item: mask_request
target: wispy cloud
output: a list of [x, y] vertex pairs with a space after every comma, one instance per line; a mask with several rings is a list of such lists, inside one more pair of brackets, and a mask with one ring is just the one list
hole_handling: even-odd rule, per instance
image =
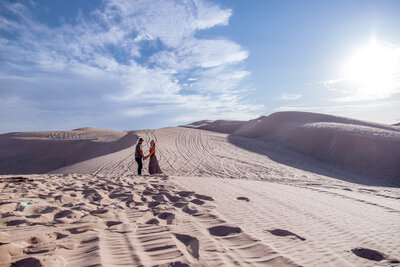
[[[132, 120], [152, 115], [153, 123], [163, 125], [170, 122], [182, 123], [197, 119], [212, 118], [248, 118], [262, 114], [263, 106], [246, 102], [243, 98], [243, 84], [249, 73], [241, 64], [248, 56], [248, 52], [238, 44], [226, 38], [198, 39], [195, 32], [219, 25], [228, 25], [232, 10], [222, 8], [212, 2], [200, 0], [186, 1], [134, 1], [108, 0], [88, 15], [78, 15], [74, 22], [66, 23], [56, 27], [39, 22], [31, 12], [28, 5], [4, 1], [0, 3], [0, 50], [0, 98], [15, 97], [35, 104], [35, 114], [42, 114], [34, 120], [56, 125], [58, 120], [66, 120], [65, 127], [79, 127], [86, 122], [103, 127], [118, 127], [117, 123], [126, 127]], [[20, 124], [0, 130], [23, 129], [25, 122], [31, 119], [24, 110], [15, 118]], [[169, 119], [164, 115], [169, 112]], [[35, 128], [30, 126], [25, 129]]]
[[287, 101], [297, 100], [301, 98], [303, 96], [300, 94], [295, 94], [283, 93], [278, 97], [275, 99], [280, 100], [289, 100]]

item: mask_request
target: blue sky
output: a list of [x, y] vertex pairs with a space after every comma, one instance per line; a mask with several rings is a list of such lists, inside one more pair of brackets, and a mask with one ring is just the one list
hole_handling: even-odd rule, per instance
[[203, 119], [227, 119], [246, 120], [284, 110], [310, 111], [385, 123], [400, 122], [400, 17], [400, 1], [281, 1], [207, 1], [203, 0], [183, 1], [158, 0], [128, 1], [121, 0], [87, 1], [70, 0], [12, 1], [1, 0], [0, 5], [0, 132], [39, 130], [65, 130], [88, 126], [121, 130], [156, 128], [180, 125]]

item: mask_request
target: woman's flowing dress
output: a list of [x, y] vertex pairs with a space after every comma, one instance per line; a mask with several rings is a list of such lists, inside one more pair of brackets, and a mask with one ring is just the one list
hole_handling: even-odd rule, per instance
[[163, 173], [160, 168], [159, 165], [158, 160], [155, 154], [154, 154], [150, 157], [149, 166], [149, 172], [151, 175], [154, 174], [161, 174]]

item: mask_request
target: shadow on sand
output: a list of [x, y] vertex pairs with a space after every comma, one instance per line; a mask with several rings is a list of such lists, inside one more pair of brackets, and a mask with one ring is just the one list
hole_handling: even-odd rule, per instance
[[13, 133], [0, 135], [0, 174], [42, 174], [76, 163], [97, 157], [116, 152], [134, 145], [138, 139], [137, 135], [133, 132], [129, 132], [124, 136], [117, 140], [109, 142], [100, 142], [95, 139], [62, 140], [52, 139], [19, 138]]
[[288, 147], [283, 144], [276, 141], [269, 141], [258, 139], [245, 137], [237, 135], [229, 135], [228, 138], [229, 142], [234, 145], [243, 149], [263, 155], [276, 162], [299, 169], [326, 176], [343, 181], [355, 183], [363, 185], [374, 186], [396, 187], [400, 187], [399, 177], [395, 174], [377, 173], [373, 174], [369, 173], [362, 173], [362, 171], [347, 170], [337, 164], [316, 159], [302, 152], [297, 151]]

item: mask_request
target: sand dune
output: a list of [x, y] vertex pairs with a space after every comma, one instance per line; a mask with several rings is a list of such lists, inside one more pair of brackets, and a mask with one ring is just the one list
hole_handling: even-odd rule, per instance
[[[0, 181], [0, 266], [252, 266], [396, 266], [400, 264], [400, 190], [392, 177], [358, 175], [351, 172], [340, 172], [332, 165], [291, 149], [286, 149], [277, 141], [258, 136], [252, 137], [229, 133], [251, 129], [248, 124], [253, 124], [256, 134], [258, 122], [220, 122], [203, 121], [190, 127], [207, 127], [212, 124], [220, 132], [180, 127], [138, 131], [128, 133], [86, 128], [67, 132], [20, 133], [2, 136], [1, 150], [5, 141], [13, 143], [5, 147], [16, 150], [9, 161], [13, 163], [18, 156], [25, 155], [20, 170], [34, 168], [45, 173], [45, 168], [40, 169], [34, 164], [50, 164], [51, 173], [24, 175], [31, 179], [20, 182]], [[299, 129], [310, 127], [314, 134], [322, 127], [324, 131], [337, 131], [338, 123], [346, 132], [357, 133], [356, 137], [376, 134], [381, 138], [395, 143], [396, 133], [390, 126], [349, 123], [334, 121], [312, 121], [303, 113], [296, 123], [284, 127], [294, 127], [285, 138], [289, 138]], [[137, 166], [133, 154], [137, 136], [145, 138], [144, 149], [147, 155], [149, 140], [156, 140], [157, 154], [164, 176], [149, 176], [146, 168], [142, 177], [135, 175]], [[56, 169], [62, 149], [68, 150], [63, 157], [72, 156], [71, 164]], [[42, 148], [45, 155], [23, 153]], [[81, 148], [92, 148], [98, 155], [87, 153]], [[279, 129], [280, 123], [276, 116], [271, 116]], [[6, 162], [2, 166], [11, 166], [10, 170], [17, 170]], [[28, 144], [27, 148], [18, 145]]]
[[[383, 176], [387, 179], [392, 179], [395, 184], [400, 184], [400, 131], [398, 127], [321, 114], [301, 112], [278, 112], [266, 117], [265, 116], [246, 122], [231, 122], [203, 121], [199, 123], [188, 124], [188, 127], [228, 133], [235, 136], [242, 136], [274, 141], [282, 146], [291, 148], [323, 161], [328, 162], [336, 166], [368, 175]], [[229, 127], [226, 125], [231, 125], [232, 131], [228, 131]]]
[[70, 131], [40, 132], [32, 132], [12, 133], [0, 135], [0, 174], [17, 174], [44, 173], [85, 160], [118, 151], [133, 145], [137, 140], [134, 133], [121, 132], [115, 131], [90, 128], [83, 128]]

